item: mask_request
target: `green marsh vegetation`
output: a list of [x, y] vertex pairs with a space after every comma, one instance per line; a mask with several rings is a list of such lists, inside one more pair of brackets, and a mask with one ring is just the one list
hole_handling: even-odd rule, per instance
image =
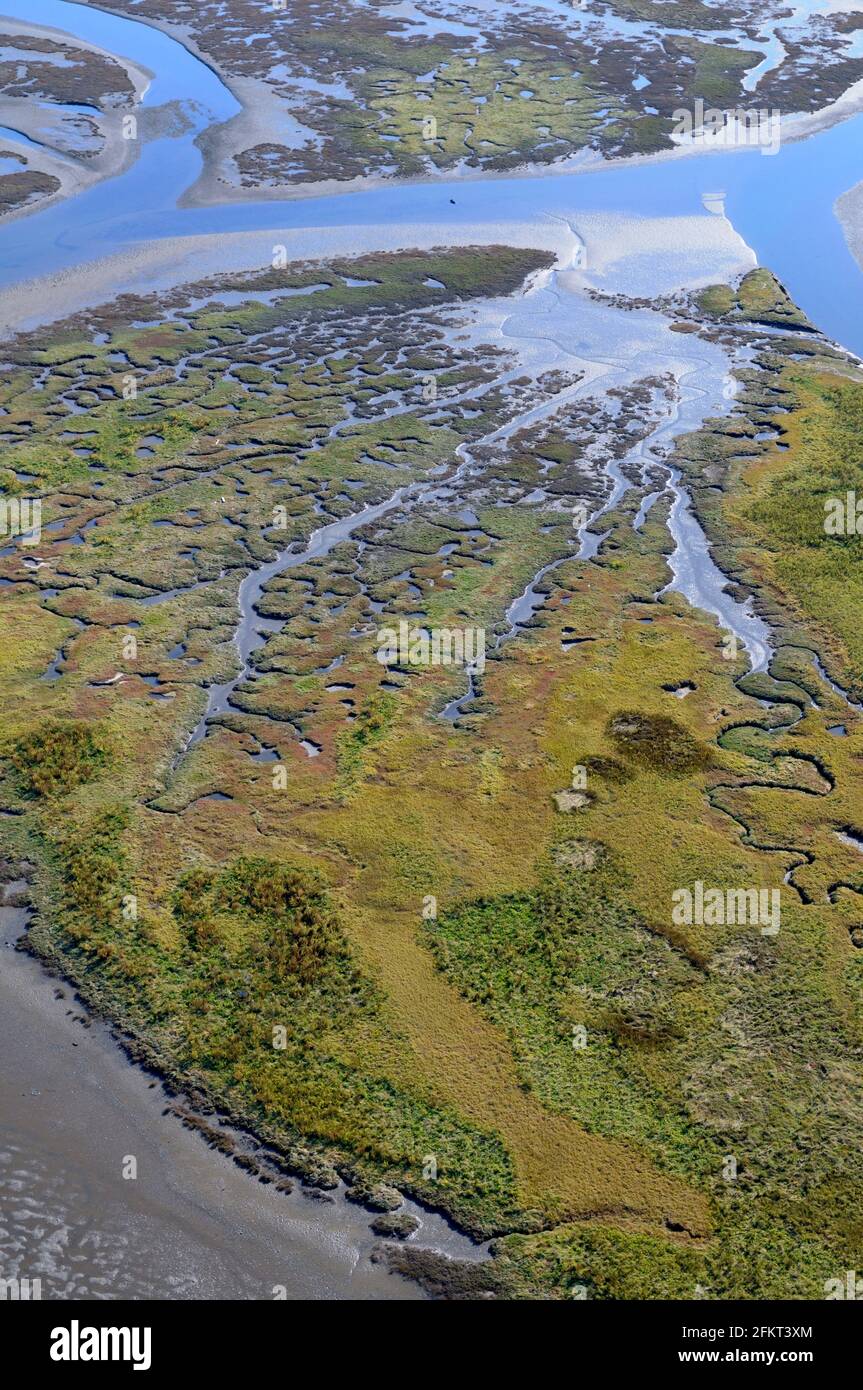
[[[594, 496], [583, 449], [605, 420], [586, 410], [513, 439], [508, 455], [490, 459], [468, 516], [450, 502], [428, 514], [396, 513], [269, 585], [260, 609], [286, 623], [254, 657], [260, 674], [205, 740], [171, 767], [202, 709], [203, 682], [230, 677], [238, 577], [280, 545], [428, 473], [536, 393], [532, 382], [502, 394], [494, 355], [453, 355], [435, 319], [438, 303], [519, 284], [542, 257], [436, 254], [291, 270], [290, 282], [331, 286], [278, 304], [187, 306], [160, 347], [158, 331], [103, 321], [107, 345], [78, 323], [58, 343], [19, 344], [2, 462], [42, 454], [39, 489], [72, 529], [95, 516], [83, 546], [46, 538], [47, 569], [28, 576], [7, 556], [0, 619], [13, 634], [26, 612], [28, 641], [0, 669], [9, 708], [4, 836], [38, 865], [31, 939], [171, 1080], [254, 1128], [312, 1183], [394, 1184], [448, 1211], [477, 1235], [497, 1236], [493, 1266], [452, 1286], [529, 1297], [658, 1297], [808, 1295], [839, 1269], [860, 1267], [859, 1184], [847, 1167], [847, 1145], [858, 1146], [863, 956], [857, 946], [859, 864], [835, 831], [858, 822], [860, 734], [828, 735], [838, 704], [810, 664], [786, 648], [770, 676], [735, 684], [744, 664], [725, 661], [715, 625], [674, 595], [648, 602], [668, 577], [663, 503], [636, 535], [625, 506], [608, 519], [613, 533], [592, 566], [566, 558], [550, 576], [535, 621], [487, 664], [477, 705], [456, 728], [436, 715], [464, 686], [463, 671], [384, 671], [376, 658], [376, 627], [397, 619], [504, 630], [506, 607], [538, 568], [567, 551], [569, 513], [524, 501], [544, 479], [555, 502]], [[852, 485], [858, 422], [857, 384], [809, 358], [763, 369], [794, 411], [779, 417], [787, 452], [755, 445], [770, 399], [746, 383], [753, 419], [684, 442], [686, 475], [709, 491], [741, 558], [757, 528], [780, 526], [786, 502], [771, 489]], [[672, 893], [696, 880], [783, 889], [782, 932], [772, 940], [747, 925], [673, 927]], [[391, 426], [374, 412], [382, 392], [410, 393], [429, 369], [444, 382], [430, 423], [421, 398]], [[787, 518], [764, 552], [778, 577], [787, 556], [822, 544]], [[142, 375], [136, 401], [116, 397], [120, 337]], [[584, 767], [589, 796], [563, 811], [554, 799]], [[59, 681], [39, 680], [60, 634], [69, 649]], [[647, 414], [638, 393], [623, 401], [617, 428]], [[463, 415], [448, 388], [487, 388]], [[271, 749], [287, 776], [278, 792], [260, 749]], [[32, 376], [56, 358], [62, 373], [36, 392]], [[290, 526], [274, 535], [273, 500], [285, 501]], [[174, 427], [188, 406], [196, 433]], [[350, 288], [341, 272], [375, 283]], [[131, 632], [138, 658], [121, 654]]]

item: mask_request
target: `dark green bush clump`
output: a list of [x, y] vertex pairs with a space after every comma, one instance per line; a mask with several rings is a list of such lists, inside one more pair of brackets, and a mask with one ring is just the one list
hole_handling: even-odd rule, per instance
[[80, 723], [49, 721], [30, 731], [13, 746], [10, 758], [20, 777], [26, 795], [37, 797], [60, 796], [95, 777], [108, 762], [107, 751], [89, 725]]
[[647, 714], [637, 711], [620, 711], [608, 721], [607, 731], [622, 755], [662, 773], [679, 774], [707, 766], [710, 760], [710, 752], [694, 738], [686, 728], [668, 716]]
[[181, 880], [174, 897], [174, 913], [200, 939], [207, 936], [206, 922], [217, 914], [235, 914], [261, 927], [269, 961], [279, 978], [292, 977], [304, 983], [316, 977], [327, 960], [345, 955], [346, 944], [324, 877], [318, 870], [262, 858], [240, 856], [219, 875], [195, 868]]

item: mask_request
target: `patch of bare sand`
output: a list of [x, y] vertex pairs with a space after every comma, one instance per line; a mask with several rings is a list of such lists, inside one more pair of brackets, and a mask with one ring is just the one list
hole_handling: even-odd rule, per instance
[[[752, 254], [727, 220], [713, 215], [650, 219], [596, 214], [576, 220], [577, 231], [561, 218], [503, 219], [472, 223], [420, 223], [353, 225], [176, 237], [145, 243], [133, 243], [110, 256], [56, 272], [0, 290], [0, 334], [5, 336], [65, 317], [87, 307], [108, 303], [121, 293], [144, 294], [198, 281], [214, 275], [271, 268], [276, 248], [284, 247], [286, 262], [355, 257], [371, 253], [444, 247], [505, 245], [552, 251], [561, 270], [571, 265], [582, 234], [586, 241], [588, 267], [606, 272], [611, 264], [643, 266], [645, 259], [667, 260], [672, 246], [677, 267], [671, 280], [702, 283], [727, 277], [754, 264]], [[632, 278], [633, 290], [643, 288], [643, 271]], [[680, 277], [680, 258], [687, 261], [687, 276]], [[668, 289], [669, 276], [661, 276], [663, 290]]]
[[842, 228], [847, 243], [859, 266], [863, 271], [863, 181], [837, 199], [834, 205], [834, 210]]

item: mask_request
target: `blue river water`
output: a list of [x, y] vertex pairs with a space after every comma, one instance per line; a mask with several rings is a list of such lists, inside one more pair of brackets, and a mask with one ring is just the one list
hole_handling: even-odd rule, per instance
[[149, 25], [66, 0], [0, 0], [4, 13], [70, 31], [121, 56], [129, 56], [156, 75], [143, 104], [150, 108], [179, 101], [191, 123], [184, 137], [159, 136], [145, 142], [140, 158], [126, 172], [58, 205], [0, 227], [0, 284], [7, 284], [99, 257], [130, 242], [202, 233], [426, 221], [449, 223], [540, 218], [547, 214], [611, 211], [645, 215], [704, 214], [703, 194], [723, 190], [727, 216], [764, 265], [771, 267], [815, 323], [838, 341], [863, 357], [863, 275], [851, 254], [833, 210], [836, 197], [863, 179], [863, 114], [802, 141], [785, 142], [775, 156], [754, 148], [530, 177], [432, 180], [330, 196], [200, 208], [177, 208], [177, 201], [201, 171], [201, 153], [193, 141], [208, 124], [228, 120], [240, 106], [215, 73], [180, 43]]

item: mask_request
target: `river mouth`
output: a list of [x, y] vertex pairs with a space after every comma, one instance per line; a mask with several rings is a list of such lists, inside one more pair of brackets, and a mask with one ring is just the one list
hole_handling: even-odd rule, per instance
[[187, 129], [145, 139], [140, 157], [125, 173], [61, 204], [0, 227], [0, 284], [13, 284], [36, 274], [42, 277], [105, 255], [106, 251], [180, 238], [269, 230], [282, 236], [312, 228], [390, 227], [423, 222], [441, 227], [458, 245], [464, 224], [510, 222], [515, 208], [520, 221], [538, 223], [573, 212], [679, 217], [701, 213], [713, 197], [762, 264], [771, 267], [797, 303], [832, 338], [863, 357], [863, 278], [834, 211], [835, 200], [863, 179], [863, 113], [805, 139], [784, 140], [774, 157], [754, 147], [675, 157], [656, 156], [640, 164], [615, 164], [563, 174], [534, 170], [530, 178], [486, 177], [435, 180], [280, 202], [178, 209], [177, 201], [199, 174], [202, 159], [195, 141], [209, 123], [229, 120], [239, 109], [237, 101], [210, 68], [176, 40], [151, 25], [64, 0], [7, 0], [6, 10], [11, 16], [65, 29], [122, 54], [131, 47], [157, 75], [144, 101], [151, 110], [179, 102], [188, 116]]

